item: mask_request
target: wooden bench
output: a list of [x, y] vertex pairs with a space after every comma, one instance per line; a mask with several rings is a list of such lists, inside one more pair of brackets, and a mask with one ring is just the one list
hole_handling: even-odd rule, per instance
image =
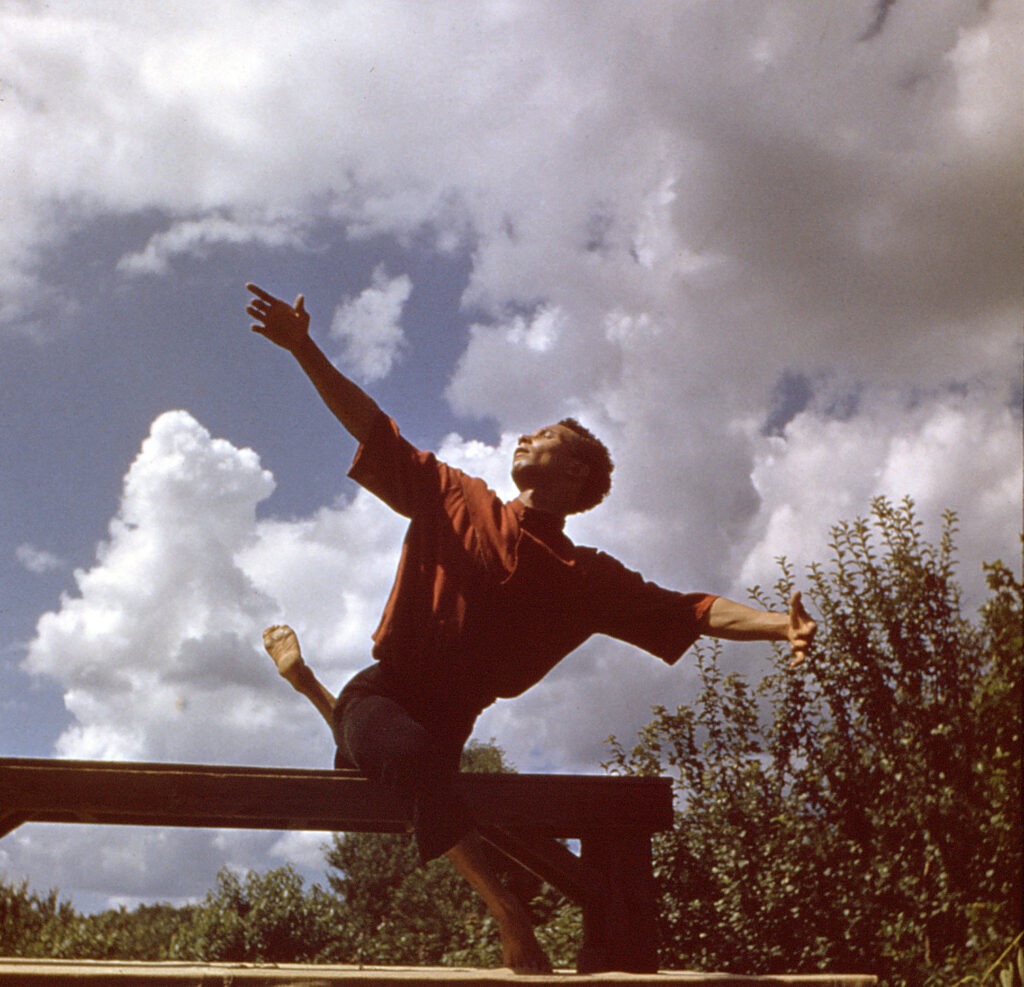
[[[671, 826], [673, 818], [671, 782], [669, 778], [636, 778], [531, 774], [461, 774], [458, 780], [483, 837], [502, 852], [582, 906], [583, 942], [577, 965], [580, 973], [611, 971], [649, 973], [657, 970], [656, 905], [651, 866], [651, 834]], [[108, 824], [344, 832], [398, 832], [407, 830], [408, 814], [385, 792], [353, 771], [0, 758], [0, 838], [25, 822]], [[579, 857], [568, 850], [559, 839], [579, 839]]]

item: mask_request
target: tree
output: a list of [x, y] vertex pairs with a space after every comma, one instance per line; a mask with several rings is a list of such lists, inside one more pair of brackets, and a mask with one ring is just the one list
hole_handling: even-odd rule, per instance
[[[667, 766], [677, 774], [680, 806], [675, 829], [656, 843], [656, 872], [663, 894], [664, 963], [761, 974], [816, 969], [873, 971], [892, 985], [948, 982], [986, 965], [1021, 929], [1021, 733], [1020, 716], [1022, 586], [1000, 562], [988, 567], [991, 596], [976, 624], [962, 617], [955, 571], [955, 516], [947, 514], [938, 546], [924, 540], [910, 500], [896, 506], [881, 498], [873, 503], [871, 519], [839, 524], [832, 531], [830, 564], [811, 566], [809, 597], [822, 618], [819, 640], [804, 670], [791, 671], [778, 649], [770, 671], [756, 688], [739, 675], [723, 673], [719, 648], [696, 648], [702, 689], [696, 703], [670, 712], [660, 706], [631, 751], [612, 738], [611, 770], [652, 775]], [[785, 600], [794, 580], [785, 561], [776, 591]]]
[[0, 954], [11, 956], [40, 957], [55, 955], [52, 951], [55, 940], [59, 940], [61, 931], [75, 914], [70, 902], [61, 901], [57, 890], [51, 890], [45, 897], [30, 891], [26, 882], [17, 885], [0, 879]]

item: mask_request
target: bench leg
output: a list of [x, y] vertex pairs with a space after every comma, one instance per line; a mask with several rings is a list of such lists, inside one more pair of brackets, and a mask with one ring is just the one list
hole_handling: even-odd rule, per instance
[[607, 891], [601, 900], [583, 904], [583, 945], [577, 960], [577, 969], [580, 974], [610, 971], [637, 973], [654, 973], [658, 968], [657, 909], [652, 869], [650, 838], [648, 834], [594, 834], [582, 838], [580, 859], [586, 865], [601, 873]]

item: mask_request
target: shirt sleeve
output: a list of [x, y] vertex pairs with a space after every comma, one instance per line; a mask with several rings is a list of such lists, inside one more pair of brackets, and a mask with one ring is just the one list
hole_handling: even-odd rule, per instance
[[598, 598], [603, 609], [601, 632], [645, 650], [670, 665], [675, 664], [701, 634], [700, 623], [717, 596], [704, 593], [682, 593], [664, 588], [650, 581], [603, 553], [596, 553], [601, 587]]
[[442, 496], [444, 480], [444, 470], [433, 454], [419, 450], [404, 438], [391, 418], [382, 413], [374, 424], [370, 436], [358, 449], [347, 475], [379, 498], [396, 512], [410, 518], [436, 504]]

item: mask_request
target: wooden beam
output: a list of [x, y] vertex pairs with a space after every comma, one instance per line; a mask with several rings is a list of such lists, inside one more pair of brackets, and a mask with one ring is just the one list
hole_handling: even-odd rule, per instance
[[0, 801], [0, 838], [8, 834], [28, 820], [25, 817], [14, 812], [8, 812], [4, 806], [2, 801]]
[[577, 904], [584, 904], [601, 898], [606, 889], [600, 873], [584, 863], [561, 843], [550, 837], [541, 836], [535, 833], [514, 833], [501, 827], [480, 827], [480, 835], [514, 862], [560, 891]]
[[[484, 837], [508, 856], [583, 905], [584, 947], [580, 957], [580, 971], [619, 970], [646, 972], [656, 969], [657, 952], [653, 934], [654, 892], [651, 874], [650, 835], [671, 825], [673, 818], [671, 781], [667, 778], [460, 773], [457, 782]], [[7, 758], [0, 758], [0, 837], [24, 822], [51, 822], [253, 829], [387, 832], [407, 830], [408, 810], [380, 787], [352, 771]], [[581, 859], [569, 852], [556, 838], [580, 838]]]
[[[407, 828], [408, 814], [394, 798], [353, 771], [0, 758], [0, 817], [9, 830], [22, 821], [295, 830], [400, 832]], [[671, 787], [668, 779], [591, 776], [464, 774], [457, 780], [481, 825], [526, 830], [553, 837], [579, 837], [589, 831], [655, 832], [672, 823]]]

